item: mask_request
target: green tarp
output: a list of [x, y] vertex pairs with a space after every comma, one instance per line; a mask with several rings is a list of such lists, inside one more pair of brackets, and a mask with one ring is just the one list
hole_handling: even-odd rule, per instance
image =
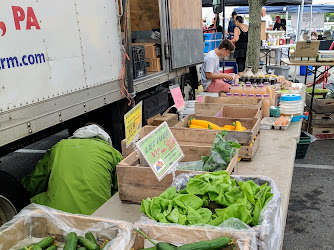
[[106, 142], [95, 138], [89, 139], [69, 139], [63, 140], [56, 144], [52, 149], [48, 151], [38, 163], [33, 173], [23, 179], [22, 183], [25, 189], [32, 195], [31, 202], [51, 207], [60, 210], [72, 213], [76, 213], [90, 215], [110, 198], [113, 194], [117, 192], [117, 187], [116, 164], [123, 159], [121, 154]]

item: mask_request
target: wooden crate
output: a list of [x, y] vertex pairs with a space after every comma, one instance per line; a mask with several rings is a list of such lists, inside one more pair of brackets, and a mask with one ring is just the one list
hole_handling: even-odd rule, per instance
[[310, 126], [309, 130], [309, 134], [310, 133], [313, 135], [319, 140], [334, 139], [334, 129], [333, 127], [329, 128], [321, 127], [316, 127]]
[[[221, 230], [210, 228], [205, 228], [197, 226], [184, 226], [173, 224], [169, 225], [161, 224], [154, 224], [136, 222], [135, 227], [142, 231], [149, 237], [155, 241], [160, 242], [166, 242], [172, 244], [187, 244], [195, 242], [207, 240], [211, 240], [222, 237], [230, 237], [236, 242], [240, 242], [245, 247], [241, 248], [237, 247], [234, 249], [245, 250], [251, 249], [251, 239], [256, 240], [256, 235], [252, 232], [235, 232], [221, 229]], [[141, 235], [135, 232], [136, 238], [135, 243], [133, 247], [134, 250], [142, 249], [145, 247], [144, 244], [145, 238]], [[223, 249], [233, 250], [233, 247], [231, 246]]]
[[159, 126], [162, 123], [166, 121], [169, 127], [171, 127], [175, 126], [178, 122], [178, 115], [176, 114], [169, 113], [165, 113], [162, 115], [159, 114], [153, 117], [148, 119], [147, 121], [147, 125]]
[[[108, 225], [119, 229], [119, 231], [112, 246], [107, 249], [118, 249], [122, 244], [127, 244], [128, 248], [126, 249], [130, 249], [132, 245], [131, 239], [128, 239], [128, 243], [125, 239], [123, 235], [130, 236], [124, 231], [132, 228], [132, 224], [128, 222], [115, 220], [104, 218], [100, 218], [63, 213], [59, 212], [51, 213], [46, 216], [44, 211], [36, 209], [32, 211], [33, 215], [29, 218], [23, 217], [15, 222], [6, 229], [0, 233], [0, 239], [3, 249], [10, 249], [19, 242], [31, 235], [31, 236], [39, 238], [44, 238], [48, 236], [55, 236], [57, 241], [61, 242], [65, 242], [65, 237], [68, 232], [64, 231], [69, 228], [60, 228], [59, 225], [55, 224], [55, 218], [58, 218], [69, 223], [66, 225], [76, 229], [84, 231], [98, 223], [105, 223], [106, 227]], [[65, 224], [61, 222], [61, 226], [65, 226]], [[54, 214], [54, 217], [50, 216]]]
[[[229, 106], [224, 106], [221, 110], [221, 117], [226, 118], [256, 118], [261, 120], [262, 118], [262, 109], [261, 109], [254, 107], [255, 108], [249, 107], [245, 108], [241, 107]], [[206, 116], [208, 115], [204, 115], [202, 116]], [[195, 114], [197, 114], [196, 111]]]
[[[117, 165], [116, 169], [118, 181], [119, 196], [122, 201], [128, 201], [136, 203], [140, 203], [145, 198], [158, 196], [163, 192], [172, 184], [173, 178], [172, 174], [167, 175], [159, 182], [152, 170], [143, 159], [141, 156], [137, 156], [137, 152], [133, 152]], [[192, 146], [180, 146], [185, 156], [181, 161], [194, 161], [201, 160], [201, 156], [209, 156], [212, 147], [205, 147], [190, 145]], [[227, 172], [232, 173], [238, 162], [238, 150], [236, 154], [232, 159], [226, 170]], [[175, 177], [182, 173], [205, 173], [198, 171], [176, 170]]]
[[252, 160], [257, 151], [259, 147], [260, 141], [260, 134], [259, 132], [254, 140], [254, 142], [249, 145], [241, 145], [241, 147], [239, 151], [239, 158], [242, 158], [242, 160], [248, 160], [248, 161]]
[[218, 97], [204, 96], [201, 103], [197, 102], [195, 104], [195, 112], [197, 115], [208, 116], [213, 116], [216, 114], [225, 106], [244, 108], [253, 108], [262, 109], [262, 106], [263, 102], [261, 99], [257, 98], [240, 98], [222, 97]]
[[332, 128], [334, 127], [334, 113], [327, 113], [319, 114], [313, 111], [312, 113], [312, 117], [311, 124], [313, 127], [317, 127]]
[[204, 120], [211, 122], [221, 127], [225, 125], [230, 125], [234, 122], [238, 120], [248, 130], [244, 131], [228, 131], [228, 135], [226, 137], [227, 140], [237, 140], [241, 144], [245, 144], [249, 145], [252, 143], [253, 139], [258, 133], [260, 130], [260, 124], [261, 120], [256, 118], [239, 118], [237, 119], [229, 118], [209, 117], [192, 114], [184, 118], [184, 120], [179, 122], [178, 124], [173, 127], [178, 128], [182, 128], [188, 130], [197, 130], [204, 131], [204, 133], [210, 133], [216, 134], [219, 130], [213, 130], [195, 129], [193, 128], [191, 129], [187, 127], [189, 118], [193, 118], [197, 119]]
[[[313, 101], [312, 109], [317, 113], [319, 114], [328, 113], [334, 113], [334, 99], [324, 99], [314, 98]], [[311, 99], [312, 95], [308, 93], [307, 95], [306, 93], [306, 103], [308, 107], [310, 107]]]

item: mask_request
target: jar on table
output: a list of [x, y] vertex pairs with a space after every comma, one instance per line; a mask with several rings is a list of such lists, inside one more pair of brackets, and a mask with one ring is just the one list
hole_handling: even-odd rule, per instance
[[293, 115], [293, 117], [292, 121], [298, 121], [304, 117], [303, 115], [304, 109], [301, 96], [298, 94], [282, 94], [280, 100], [280, 110], [281, 116], [289, 116]]

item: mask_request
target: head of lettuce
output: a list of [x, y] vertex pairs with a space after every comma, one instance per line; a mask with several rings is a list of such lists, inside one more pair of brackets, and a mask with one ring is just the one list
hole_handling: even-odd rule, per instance
[[98, 125], [92, 124], [79, 129], [75, 131], [72, 137], [59, 142], [49, 150], [45, 154], [31, 174], [23, 178], [22, 183], [25, 189], [32, 195], [31, 202], [47, 206], [67, 212], [90, 215], [108, 200], [111, 196], [117, 192], [117, 185], [116, 166], [122, 159], [121, 154], [112, 147], [109, 135]]

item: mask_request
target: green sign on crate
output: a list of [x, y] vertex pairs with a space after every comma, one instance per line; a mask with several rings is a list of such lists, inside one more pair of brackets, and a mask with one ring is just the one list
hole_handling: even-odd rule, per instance
[[136, 146], [143, 155], [145, 159], [148, 163], [159, 181], [164, 178], [167, 173], [184, 157], [184, 155], [176, 140], [173, 135], [166, 122], [164, 122], [158, 127], [139, 141]]

